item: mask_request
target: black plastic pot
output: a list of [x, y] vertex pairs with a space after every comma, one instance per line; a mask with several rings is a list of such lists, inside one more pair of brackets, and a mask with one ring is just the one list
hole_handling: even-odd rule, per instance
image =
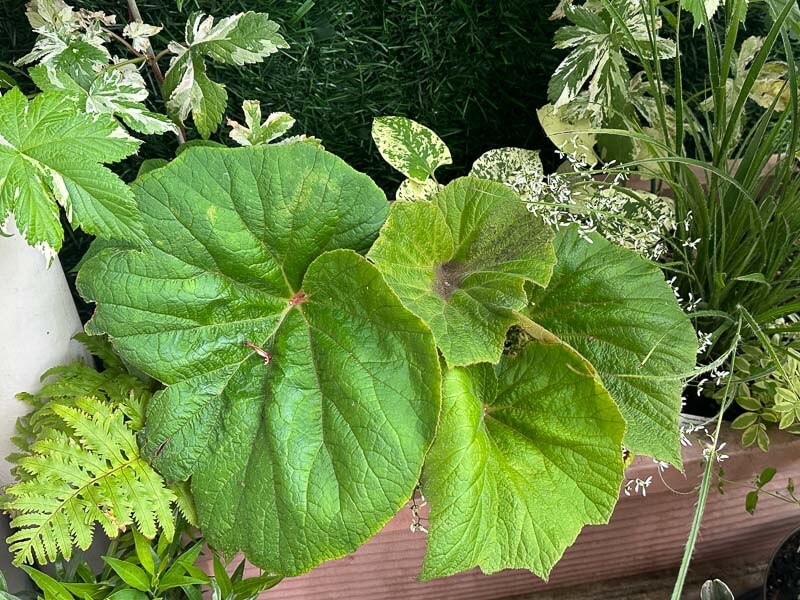
[[797, 529], [783, 540], [770, 562], [764, 584], [763, 595], [763, 600], [798, 600], [800, 596], [800, 529]]

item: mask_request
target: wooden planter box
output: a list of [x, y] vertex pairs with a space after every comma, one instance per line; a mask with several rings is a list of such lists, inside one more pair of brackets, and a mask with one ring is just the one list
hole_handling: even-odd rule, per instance
[[[423, 583], [417, 581], [425, 550], [425, 534], [410, 532], [411, 513], [403, 510], [377, 535], [353, 554], [324, 564], [307, 574], [286, 580], [262, 596], [270, 600], [449, 600], [489, 600], [542, 590], [548, 590], [675, 568], [680, 564], [697, 497], [694, 491], [702, 475], [702, 450], [696, 443], [684, 451], [686, 476], [671, 468], [660, 479], [656, 465], [650, 459], [638, 458], [626, 473], [629, 479], [654, 477], [646, 497], [622, 495], [609, 525], [586, 527], [553, 571], [548, 584], [526, 571], [506, 571], [487, 577], [477, 570]], [[728, 484], [723, 495], [712, 489], [694, 559], [695, 563], [745, 559], [751, 564], [767, 561], [784, 536], [800, 525], [800, 509], [796, 506], [763, 496], [753, 517], [744, 510], [744, 498], [749, 489]], [[731, 456], [723, 464], [726, 480], [746, 485], [767, 466], [775, 467], [779, 471], [768, 489], [784, 489], [789, 476], [800, 482], [800, 437], [774, 433], [771, 451], [766, 454], [757, 449], [739, 447], [739, 432], [727, 431], [723, 437], [727, 445], [723, 451]], [[253, 567], [248, 573], [255, 575], [258, 571]]]

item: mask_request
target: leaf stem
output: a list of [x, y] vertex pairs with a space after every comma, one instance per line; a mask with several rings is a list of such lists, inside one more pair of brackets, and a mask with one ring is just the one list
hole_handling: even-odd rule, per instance
[[[164, 76], [158, 64], [158, 60], [167, 54], [169, 51], [165, 50], [156, 55], [149, 40], [145, 38], [145, 54], [149, 65], [158, 83], [162, 97], [163, 95]], [[142, 23], [143, 21], [141, 13], [135, 0], [128, 0], [128, 8], [132, 20]], [[182, 144], [186, 142], [186, 134], [182, 123], [179, 127], [177, 135], [179, 143]]]
[[148, 59], [143, 56], [139, 56], [132, 59], [122, 61], [117, 63], [113, 63], [109, 65], [105, 69], [105, 71], [109, 71], [129, 65], [135, 65], [144, 62]]
[[103, 28], [103, 31], [109, 35], [113, 38], [118, 42], [125, 46], [128, 50], [138, 58], [146, 58], [142, 54], [135, 50], [131, 44], [124, 38], [113, 31], [107, 28]]

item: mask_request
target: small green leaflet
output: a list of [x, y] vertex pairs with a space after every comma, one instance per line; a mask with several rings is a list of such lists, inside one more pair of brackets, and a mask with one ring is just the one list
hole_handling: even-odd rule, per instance
[[39, 248], [51, 259], [60, 249], [63, 237], [58, 205], [63, 206], [70, 221], [87, 232], [102, 238], [122, 238], [136, 240], [142, 235], [141, 219], [131, 191], [118, 176], [102, 165], [119, 161], [138, 150], [139, 142], [129, 136], [107, 115], [86, 115], [61, 93], [42, 93], [30, 101], [15, 87], [0, 98], [0, 223], [13, 214], [18, 228], [28, 243]]
[[260, 102], [253, 100], [244, 100], [243, 105], [243, 110], [245, 117], [245, 125], [229, 119], [227, 124], [231, 127], [230, 137], [240, 145], [245, 146], [267, 144], [279, 138], [291, 129], [296, 121], [290, 114], [283, 112], [273, 112], [262, 123], [262, 114]]
[[680, 0], [681, 8], [688, 11], [692, 14], [694, 22], [694, 28], [697, 29], [703, 25], [707, 20], [711, 20], [714, 16], [719, 8], [720, 4], [720, 0]]
[[430, 178], [439, 166], [451, 164], [452, 160], [449, 150], [442, 140], [430, 129], [408, 118], [395, 116], [387, 116], [373, 119], [372, 136], [381, 155], [390, 165], [407, 177], [421, 183]]
[[551, 569], [585, 525], [607, 523], [617, 500], [623, 472], [621, 445], [625, 425], [621, 415], [591, 366], [573, 350], [562, 343], [531, 341], [514, 356], [505, 355], [497, 366], [482, 364], [448, 370], [444, 376], [442, 413], [436, 439], [426, 461], [421, 485], [430, 505], [428, 547], [421, 579], [445, 576], [479, 566], [486, 574], [509, 568], [526, 568], [546, 579]]
[[434, 340], [423, 322], [405, 309], [374, 266], [359, 254], [369, 249], [388, 213], [387, 199], [372, 181], [334, 156], [308, 143], [227, 148], [190, 147], [169, 164], [151, 171], [133, 183], [149, 243], [141, 252], [109, 247], [85, 262], [77, 281], [82, 295], [98, 304], [87, 331], [108, 331], [121, 357], [168, 385], [149, 402], [143, 452], [170, 481], [190, 478], [201, 528], [212, 547], [227, 555], [242, 549], [250, 561], [275, 574], [295, 575], [350, 552], [375, 533], [410, 499], [435, 431], [441, 398], [441, 374]]
[[109, 556], [103, 556], [102, 559], [122, 580], [125, 584], [135, 589], [145, 592], [151, 589], [150, 577], [142, 568], [132, 563]]
[[669, 462], [677, 466], [681, 464], [678, 422], [683, 382], [694, 370], [697, 348], [697, 338], [690, 321], [680, 308], [660, 269], [631, 251], [614, 245], [595, 233], [590, 243], [580, 237], [575, 225], [560, 231], [555, 240], [557, 263], [547, 289], [531, 288], [528, 316], [575, 349], [595, 367], [612, 397], [618, 404], [628, 426], [624, 444], [633, 452]]
[[171, 132], [178, 134], [178, 127], [167, 117], [149, 110], [143, 102], [148, 98], [149, 93], [142, 77], [133, 65], [109, 68], [96, 75], [87, 88], [83, 87], [66, 72], [55, 68], [51, 63], [32, 68], [29, 72], [36, 85], [43, 91], [59, 92], [72, 99], [89, 114], [107, 114], [119, 118], [132, 130], [147, 135]]
[[507, 330], [517, 321], [513, 311], [523, 309], [527, 303], [524, 285], [526, 281], [546, 286], [555, 261], [550, 228], [528, 210], [518, 195], [502, 184], [471, 177], [456, 179], [434, 196], [430, 202], [394, 203], [387, 221], [369, 255], [406, 307], [421, 318], [430, 327], [439, 348], [450, 365], [466, 365], [482, 361], [497, 362], [501, 355]]
[[207, 139], [221, 124], [227, 101], [227, 93], [224, 86], [209, 79], [206, 73], [205, 57], [222, 64], [241, 65], [259, 62], [279, 49], [288, 47], [283, 37], [277, 33], [279, 26], [264, 13], [244, 12], [225, 18], [214, 24], [214, 18], [200, 13], [192, 15], [187, 22], [185, 44], [171, 42], [168, 47], [175, 55], [165, 76], [163, 91], [169, 112], [183, 123], [191, 112], [198, 131]]

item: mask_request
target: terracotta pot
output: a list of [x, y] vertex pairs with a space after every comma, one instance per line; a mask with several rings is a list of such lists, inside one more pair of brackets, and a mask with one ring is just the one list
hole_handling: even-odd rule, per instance
[[63, 272], [57, 257], [49, 268], [43, 255], [37, 250], [28, 246], [15, 227], [12, 219], [3, 228], [12, 237], [0, 237], [0, 315], [2, 315], [0, 351], [0, 473], [0, 487], [10, 482], [9, 464], [4, 459], [14, 448], [10, 441], [17, 417], [28, 412], [29, 407], [14, 397], [21, 391], [34, 392], [40, 387], [40, 377], [49, 368], [79, 359], [92, 361], [83, 346], [71, 338], [83, 328]]
[[[629, 479], [654, 477], [646, 497], [622, 494], [609, 526], [587, 526], [553, 571], [548, 584], [526, 571], [506, 571], [485, 577], [478, 569], [450, 577], [423, 583], [417, 581], [425, 550], [425, 535], [408, 530], [413, 518], [408, 510], [401, 511], [384, 529], [352, 555], [324, 564], [307, 574], [286, 580], [262, 596], [270, 600], [393, 600], [492, 600], [540, 590], [548, 590], [671, 569], [678, 570], [697, 499], [695, 491], [702, 475], [702, 449], [696, 445], [684, 449], [685, 475], [671, 468], [659, 478], [657, 467], [651, 459], [637, 458], [627, 472]], [[768, 560], [780, 540], [797, 526], [800, 516], [798, 507], [763, 496], [753, 516], [744, 511], [747, 488], [728, 484], [723, 496], [712, 489], [694, 558], [695, 564], [741, 559], [744, 555], [751, 564]], [[723, 464], [726, 480], [747, 485], [768, 465], [779, 471], [769, 488], [784, 488], [789, 476], [800, 482], [800, 437], [774, 433], [771, 451], [766, 455], [756, 448], [741, 449], [739, 432], [726, 431], [723, 437], [730, 457]], [[257, 575], [257, 569], [250, 568], [249, 575]]]

